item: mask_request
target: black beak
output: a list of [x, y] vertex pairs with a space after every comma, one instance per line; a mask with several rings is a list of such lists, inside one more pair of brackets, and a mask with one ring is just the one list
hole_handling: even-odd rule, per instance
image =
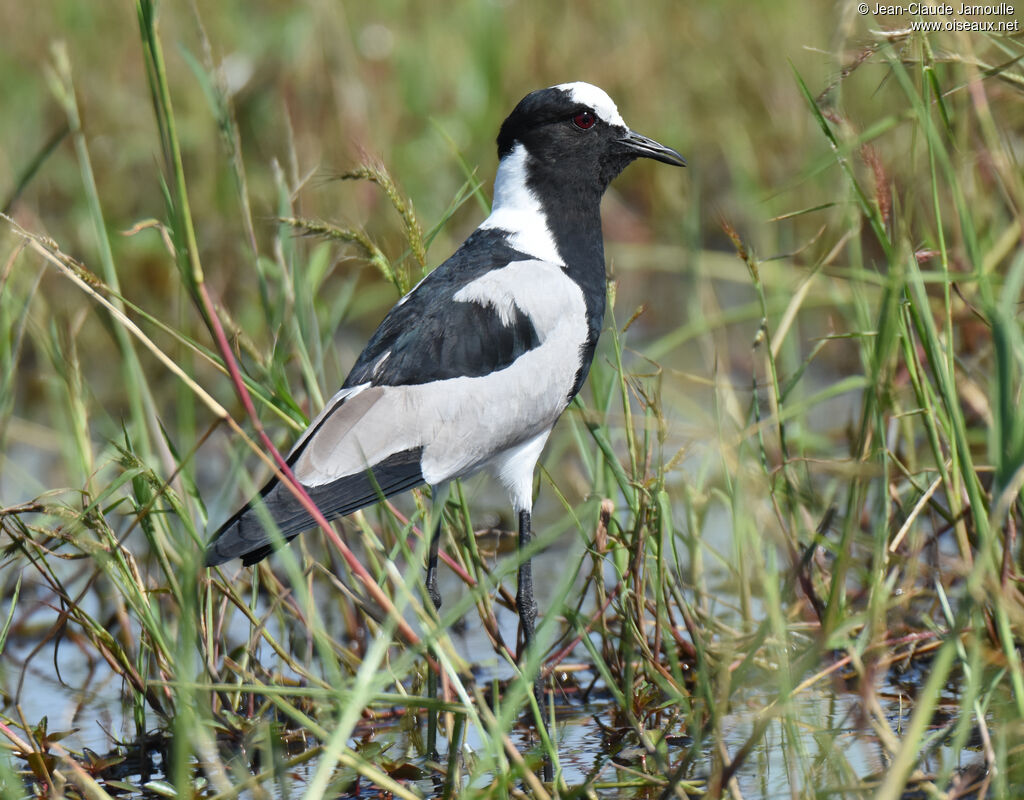
[[618, 141], [636, 157], [650, 158], [671, 165], [685, 167], [687, 162], [678, 152], [634, 131], [628, 130]]

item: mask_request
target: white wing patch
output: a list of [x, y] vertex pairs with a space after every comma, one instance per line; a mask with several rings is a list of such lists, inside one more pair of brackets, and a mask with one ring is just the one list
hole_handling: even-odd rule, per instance
[[479, 227], [483, 229], [500, 229], [508, 232], [508, 243], [515, 249], [530, 256], [564, 266], [564, 261], [559, 252], [540, 201], [527, 184], [527, 152], [524, 145], [517, 143], [511, 153], [501, 158], [496, 175], [492, 211], [489, 216]]
[[[565, 408], [576, 377], [581, 352], [589, 334], [583, 290], [556, 264], [537, 261], [520, 261], [479, 277], [460, 290], [458, 300], [511, 308], [512, 303], [531, 319], [541, 343], [505, 368], [485, 376], [452, 378], [423, 384], [381, 387], [359, 386], [339, 394], [313, 424], [319, 426], [294, 466], [297, 478], [309, 487], [359, 473], [397, 453], [422, 446], [421, 469], [426, 482], [433, 485], [472, 473], [485, 466], [497, 473], [517, 504], [527, 503], [526, 462], [541, 450], [546, 435]], [[510, 450], [511, 461], [502, 457]]]
[[506, 266], [483, 274], [460, 289], [452, 298], [459, 302], [473, 302], [493, 308], [504, 325], [512, 324], [515, 307], [528, 317], [542, 343], [560, 326], [573, 327], [572, 339], [581, 334], [585, 340], [587, 333], [586, 307], [582, 292], [578, 285], [566, 275], [560, 265], [543, 261], [525, 260], [510, 263]]

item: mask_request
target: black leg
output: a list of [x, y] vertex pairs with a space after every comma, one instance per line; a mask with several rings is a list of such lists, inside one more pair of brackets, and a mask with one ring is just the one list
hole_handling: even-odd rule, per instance
[[441, 607], [442, 601], [437, 586], [437, 569], [439, 542], [441, 535], [441, 525], [442, 517], [439, 513], [433, 529], [430, 542], [427, 562], [426, 589], [436, 611]]
[[[434, 525], [429, 546], [427, 563], [426, 588], [435, 610], [439, 610], [442, 601], [437, 586], [437, 567], [439, 544], [442, 529], [443, 509], [443, 501], [439, 508], [435, 505], [437, 512], [431, 514], [431, 520]], [[438, 757], [436, 746], [437, 740], [437, 711], [431, 708], [428, 712], [427, 726], [427, 746], [428, 756], [436, 761]], [[428, 667], [427, 682], [427, 689], [428, 697], [432, 700], [436, 700], [438, 691], [438, 675], [434, 670]]]
[[[521, 561], [519, 568], [516, 601], [517, 610], [522, 628], [524, 645], [524, 655], [530, 651], [534, 642], [534, 637], [537, 607], [534, 595], [531, 560], [527, 558]], [[520, 552], [528, 546], [532, 537], [530, 512], [522, 509], [519, 513], [519, 528], [518, 545]], [[546, 720], [544, 704], [544, 687], [542, 664], [532, 689], [540, 710], [542, 721], [546, 728]], [[551, 761], [545, 758], [543, 766], [543, 780], [550, 782], [553, 778]]]
[[[524, 649], [529, 649], [533, 642], [537, 609], [534, 597], [531, 560], [527, 558], [522, 561], [519, 567], [516, 602], [517, 610], [522, 628], [524, 643]], [[532, 536], [531, 527], [531, 515], [529, 511], [523, 510], [519, 512], [519, 524], [518, 545], [520, 552], [529, 545]]]

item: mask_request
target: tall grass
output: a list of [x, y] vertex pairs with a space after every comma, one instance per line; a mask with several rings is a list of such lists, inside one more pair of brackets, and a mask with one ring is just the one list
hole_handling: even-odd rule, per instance
[[[288, 478], [279, 454], [338, 382], [364, 327], [436, 262], [485, 199], [473, 159], [456, 152], [408, 193], [403, 173], [366, 158], [336, 181], [309, 181], [292, 129], [282, 156], [257, 169], [241, 116], [261, 101], [234, 93], [197, 16], [183, 57], [171, 59], [164, 27], [183, 23], [139, 0], [137, 18], [150, 140], [149, 180], [161, 190], [129, 214], [110, 214], [134, 188], [127, 178], [106, 196], [80, 101], [80, 67], [67, 47], [52, 51], [48, 83], [66, 133], [86, 247], [39, 205], [8, 218], [0, 293], [4, 475], [2, 506], [0, 780], [4, 795], [111, 797], [126, 787], [177, 796], [420, 796], [687, 795], [897, 796], [972, 790], [1002, 798], [1021, 790], [1023, 690], [1018, 542], [1024, 469], [1019, 306], [1023, 276], [1019, 39], [881, 37], [842, 53], [836, 77], [812, 79], [795, 63], [782, 84], [795, 142], [779, 142], [764, 114], [765, 164], [750, 160], [752, 124], [723, 125], [736, 198], [721, 194], [715, 162], [696, 153], [687, 214], [649, 172], [608, 200], [611, 208], [646, 204], [668, 246], [617, 243], [610, 218], [611, 313], [591, 379], [552, 439], [540, 477], [539, 536], [524, 557], [560, 552], [534, 652], [524, 661], [508, 623], [518, 556], [493, 557], [478, 540], [481, 498], [460, 486], [444, 508], [445, 558], [459, 588], [436, 613], [421, 587], [430, 501], [423, 490], [302, 538], [253, 570], [201, 568], [205, 531], [274, 470]], [[18, 707], [26, 676], [48, 670], [71, 647], [122, 681], [122, 746], [101, 757]], [[602, 720], [589, 771], [567, 766], [565, 709], [588, 704]], [[481, 627], [492, 647], [470, 657], [502, 665], [500, 687], [476, 680], [450, 632], [462, 624]], [[480, 81], [496, 87], [503, 36], [484, 14], [473, 20]], [[310, 195], [331, 192], [379, 210], [365, 226], [321, 220]], [[424, 77], [398, 54], [396, 82], [412, 106]], [[510, 97], [493, 90], [481, 139], [488, 142]], [[441, 753], [435, 763], [420, 721], [440, 712]], [[159, 750], [160, 764], [117, 772], [138, 747]], [[54, 151], [49, 141], [23, 171], [22, 197]], [[538, 673], [553, 691], [558, 714], [529, 700]], [[844, 698], [845, 716], [823, 712], [810, 698]], [[174, 97], [185, 82], [195, 82], [202, 107]], [[441, 699], [426, 698], [427, 671], [440, 675]], [[874, 771], [845, 742], [873, 746]], [[546, 758], [555, 766], [554, 782], [544, 785], [537, 769]], [[736, 64], [733, 81], [751, 82], [752, 70]], [[455, 131], [432, 145], [458, 151]], [[384, 36], [367, 16], [361, 37]], [[630, 118], [658, 104], [640, 96]], [[617, 11], [626, 40], [637, 33]]]

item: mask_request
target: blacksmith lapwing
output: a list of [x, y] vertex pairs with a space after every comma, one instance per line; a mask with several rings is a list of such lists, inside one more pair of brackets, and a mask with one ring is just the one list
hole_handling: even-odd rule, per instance
[[[535, 467], [553, 426], [586, 380], [603, 322], [607, 288], [599, 201], [609, 184], [631, 161], [643, 157], [682, 167], [686, 162], [677, 152], [629, 129], [608, 94], [592, 85], [578, 81], [535, 91], [523, 98], [502, 125], [497, 140], [499, 159], [491, 214], [450, 257], [397, 302], [378, 327], [340, 389], [297, 441], [286, 462], [327, 519], [344, 516], [387, 496], [427, 483], [442, 495], [449, 481], [485, 469], [508, 490], [518, 520], [520, 549], [531, 539], [532, 484]], [[206, 565], [216, 565], [240, 556], [246, 566], [265, 558], [277, 543], [313, 526], [313, 521], [287, 487], [273, 478], [256, 497], [219, 528], [207, 547]], [[517, 603], [525, 645], [532, 643], [536, 612], [529, 559], [519, 569]], [[434, 604], [440, 606], [435, 577], [440, 526], [435, 524], [429, 550], [426, 585]], [[272, 519], [278, 533], [268, 531], [263, 521]]]

